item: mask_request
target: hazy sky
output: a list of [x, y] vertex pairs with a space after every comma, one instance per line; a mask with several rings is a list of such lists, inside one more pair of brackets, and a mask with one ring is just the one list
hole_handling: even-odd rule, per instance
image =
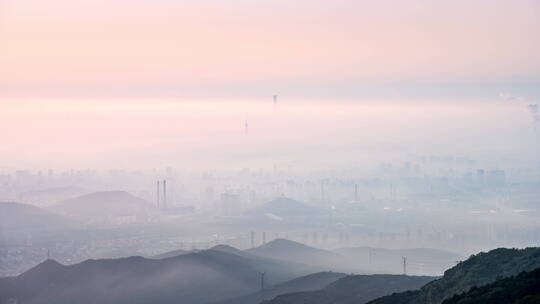
[[412, 1], [242, 0], [136, 0], [99, 1], [95, 0], [0, 0], [0, 88], [3, 96], [44, 96], [185, 96], [263, 96], [276, 92], [308, 95], [312, 89], [326, 96], [341, 96], [355, 93], [355, 87], [376, 84], [468, 83], [480, 85], [534, 83], [537, 87], [540, 78], [540, 1]]
[[[213, 164], [250, 165], [249, 160], [261, 160], [266, 165], [280, 161], [310, 160], [314, 165], [325, 161], [383, 157], [387, 154], [433, 153], [522, 158], [534, 154], [530, 143], [538, 142], [527, 104], [539, 102], [540, 93], [540, 1], [450, 1], [194, 0], [118, 0], [114, 1], [80, 0], [0, 0], [0, 125], [2, 129], [1, 166], [151, 166]], [[270, 104], [273, 93], [280, 95], [277, 110]], [[244, 122], [249, 122], [249, 135], [244, 134]]]
[[[373, 100], [369, 102], [314, 100], [307, 101], [283, 99], [274, 107], [271, 100], [217, 100], [213, 101], [161, 100], [66, 100], [48, 99], [44, 100], [6, 100], [0, 104], [2, 140], [0, 147], [0, 167], [47, 168], [93, 167], [102, 168], [147, 168], [173, 166], [177, 168], [203, 169], [216, 168], [271, 168], [275, 164], [285, 165], [292, 164], [304, 168], [323, 168], [344, 166], [351, 163], [374, 166], [383, 161], [400, 161], [412, 155], [456, 155], [489, 162], [500, 167], [526, 165], [537, 159], [540, 136], [533, 129], [533, 122], [524, 105], [518, 102], [496, 99], [489, 101], [442, 102], [391, 100]], [[247, 135], [245, 128], [246, 120], [248, 124]]]

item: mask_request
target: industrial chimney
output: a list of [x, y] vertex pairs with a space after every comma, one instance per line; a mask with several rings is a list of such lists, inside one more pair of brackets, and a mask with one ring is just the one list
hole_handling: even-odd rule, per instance
[[163, 204], [162, 202], [163, 208], [166, 208], [167, 201], [166, 190], [166, 180], [163, 180]]

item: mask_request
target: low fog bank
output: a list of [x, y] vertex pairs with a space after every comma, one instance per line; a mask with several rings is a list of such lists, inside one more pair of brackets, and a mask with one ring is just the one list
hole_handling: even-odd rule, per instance
[[397, 94], [394, 98], [355, 100], [293, 99], [286, 95], [270, 95], [266, 98], [228, 100], [182, 99], [87, 100], [69, 99], [41, 99], [2, 100], [0, 107], [3, 113], [0, 127], [12, 130], [4, 135], [4, 141], [11, 143], [0, 150], [0, 157], [10, 161], [0, 164], [1, 172], [21, 170], [41, 170], [44, 176], [49, 169], [66, 171], [75, 170], [95, 170], [104, 171], [114, 169], [129, 171], [171, 167], [184, 172], [224, 170], [271, 170], [275, 167], [303, 172], [363, 167], [362, 176], [371, 176], [371, 169], [381, 163], [396, 161], [409, 161], [411, 157], [445, 157], [466, 158], [494, 168], [538, 167], [540, 140], [538, 132], [538, 99], [526, 98], [501, 88], [499, 93], [480, 98], [406, 99]]
[[[491, 100], [458, 101], [354, 102], [293, 101], [279, 95], [276, 100], [180, 102], [172, 100], [156, 102], [138, 101], [115, 103], [80, 101], [76, 102], [56, 101], [38, 115], [27, 111], [39, 101], [3, 104], [9, 119], [0, 123], [23, 125], [7, 136], [16, 144], [2, 149], [1, 154], [14, 162], [0, 167], [0, 220], [0, 276], [20, 274], [50, 256], [65, 264], [72, 264], [95, 258], [116, 258], [135, 255], [150, 257], [174, 250], [189, 251], [209, 248], [221, 242], [242, 249], [250, 249], [277, 239], [286, 239], [342, 254], [355, 251], [366, 264], [361, 269], [369, 272], [400, 273], [404, 257], [408, 258], [407, 272], [421, 275], [438, 275], [450, 263], [413, 258], [416, 250], [439, 250], [455, 254], [453, 259], [491, 248], [535, 246], [540, 240], [538, 200], [540, 196], [540, 175], [538, 123], [534, 102], [503, 92]], [[42, 155], [50, 155], [45, 163]]]

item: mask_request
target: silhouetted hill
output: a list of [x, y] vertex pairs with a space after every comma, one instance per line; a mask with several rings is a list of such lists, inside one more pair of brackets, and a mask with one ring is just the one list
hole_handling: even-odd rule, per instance
[[[271, 299], [277, 296], [293, 292], [310, 291], [320, 289], [337, 280], [346, 276], [346, 274], [335, 272], [321, 272], [299, 277], [286, 282], [265, 288], [264, 293], [264, 299]], [[213, 304], [259, 304], [263, 297], [263, 293], [259, 291], [248, 295], [224, 301], [220, 301]]]
[[8, 303], [9, 299], [15, 299], [20, 303], [38, 304], [43, 303], [81, 303], [109, 303], [113, 304], [132, 303], [181, 303], [200, 304], [225, 299], [255, 292], [260, 288], [259, 273], [266, 272], [269, 284], [279, 283], [311, 272], [309, 268], [288, 263], [282, 264], [278, 262], [264, 259], [249, 259], [236, 255], [214, 250], [208, 250], [164, 259], [147, 259], [140, 257], [134, 257], [118, 259], [90, 260], [77, 264], [65, 266], [49, 260], [16, 277], [0, 279], [0, 304]]
[[466, 292], [474, 286], [482, 286], [493, 282], [499, 278], [514, 276], [524, 271], [532, 271], [540, 266], [540, 248], [514, 249], [499, 248], [488, 252], [475, 255], [453, 267], [445, 272], [443, 277], [426, 285], [418, 290], [402, 293], [395, 294], [378, 299], [369, 303], [376, 304], [427, 304], [440, 303], [444, 300], [451, 297], [456, 294]]
[[220, 251], [228, 253], [237, 255], [248, 258], [260, 258], [257, 256], [252, 254], [245, 251], [240, 250], [231, 246], [222, 244], [219, 244], [209, 249], [211, 250]]
[[143, 220], [149, 216], [157, 213], [156, 209], [152, 204], [140, 198], [138, 198], [125, 191], [108, 191], [104, 192], [97, 192], [62, 201], [50, 208], [52, 210], [59, 213], [94, 221], [109, 220], [114, 220], [120, 217], [135, 217], [136, 220]]
[[419, 287], [434, 279], [433, 277], [396, 275], [352, 275], [340, 279], [317, 291], [303, 292], [299, 292], [282, 295], [270, 300], [262, 302], [266, 304], [295, 304], [299, 303], [320, 304], [361, 304], [373, 299], [396, 292], [418, 288]]
[[258, 256], [283, 260], [292, 262], [301, 263], [323, 267], [328, 270], [343, 271], [352, 271], [354, 270], [349, 268], [343, 256], [334, 252], [326, 250], [315, 248], [296, 242], [284, 239], [276, 239], [268, 243], [245, 251], [249, 253]]
[[179, 249], [175, 250], [174, 250], [163, 253], [149, 257], [147, 258], [156, 259], [161, 259], [174, 257], [182, 255], [191, 253], [191, 251]]
[[463, 257], [455, 253], [442, 250], [427, 248], [395, 249], [391, 249], [364, 247], [355, 247], [351, 248], [340, 248], [333, 251], [346, 257], [352, 265], [357, 265], [357, 267], [368, 270], [373, 273], [385, 273], [402, 274], [402, 257], [407, 257], [407, 273], [414, 275], [424, 275], [439, 276], [443, 274], [445, 270], [455, 265], [457, 261], [462, 260]]
[[20, 196], [24, 201], [29, 201], [33, 203], [39, 204], [41, 206], [49, 206], [59, 201], [64, 200], [71, 198], [76, 197], [89, 192], [89, 191], [83, 188], [76, 186], [67, 186], [63, 187], [58, 187], [39, 189], [31, 190], [21, 193]]
[[502, 279], [482, 287], [473, 287], [468, 292], [456, 295], [444, 301], [443, 304], [527, 304], [540, 303], [540, 268], [530, 272], [524, 272], [514, 277]]
[[0, 231], [28, 229], [45, 229], [45, 230], [62, 228], [71, 224], [74, 222], [55, 214], [41, 208], [26, 204], [11, 202], [0, 202]]
[[319, 268], [300, 263], [296, 263], [269, 258], [265, 258], [254, 256], [252, 257], [244, 253], [244, 255], [238, 255], [210, 249], [197, 252], [196, 254], [200, 256], [207, 256], [216, 259], [218, 258], [224, 262], [250, 265], [252, 268], [257, 269], [257, 282], [260, 283], [259, 277], [259, 273], [264, 272], [266, 276], [265, 280], [267, 284], [271, 285], [279, 283], [301, 276], [320, 271]]

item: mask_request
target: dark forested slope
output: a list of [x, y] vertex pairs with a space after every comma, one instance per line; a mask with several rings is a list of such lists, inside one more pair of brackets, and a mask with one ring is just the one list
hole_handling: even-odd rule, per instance
[[540, 266], [540, 248], [512, 249], [499, 248], [488, 252], [475, 255], [453, 267], [445, 272], [443, 277], [426, 285], [418, 290], [395, 294], [381, 298], [369, 303], [372, 304], [435, 304], [440, 303], [456, 294], [466, 292], [474, 286], [482, 286], [493, 282], [498, 279], [513, 276], [525, 271], [532, 271]]
[[496, 282], [480, 287], [473, 287], [468, 292], [456, 295], [444, 301], [443, 304], [527, 304], [540, 303], [540, 268], [530, 272], [523, 272], [517, 276], [498, 280]]

